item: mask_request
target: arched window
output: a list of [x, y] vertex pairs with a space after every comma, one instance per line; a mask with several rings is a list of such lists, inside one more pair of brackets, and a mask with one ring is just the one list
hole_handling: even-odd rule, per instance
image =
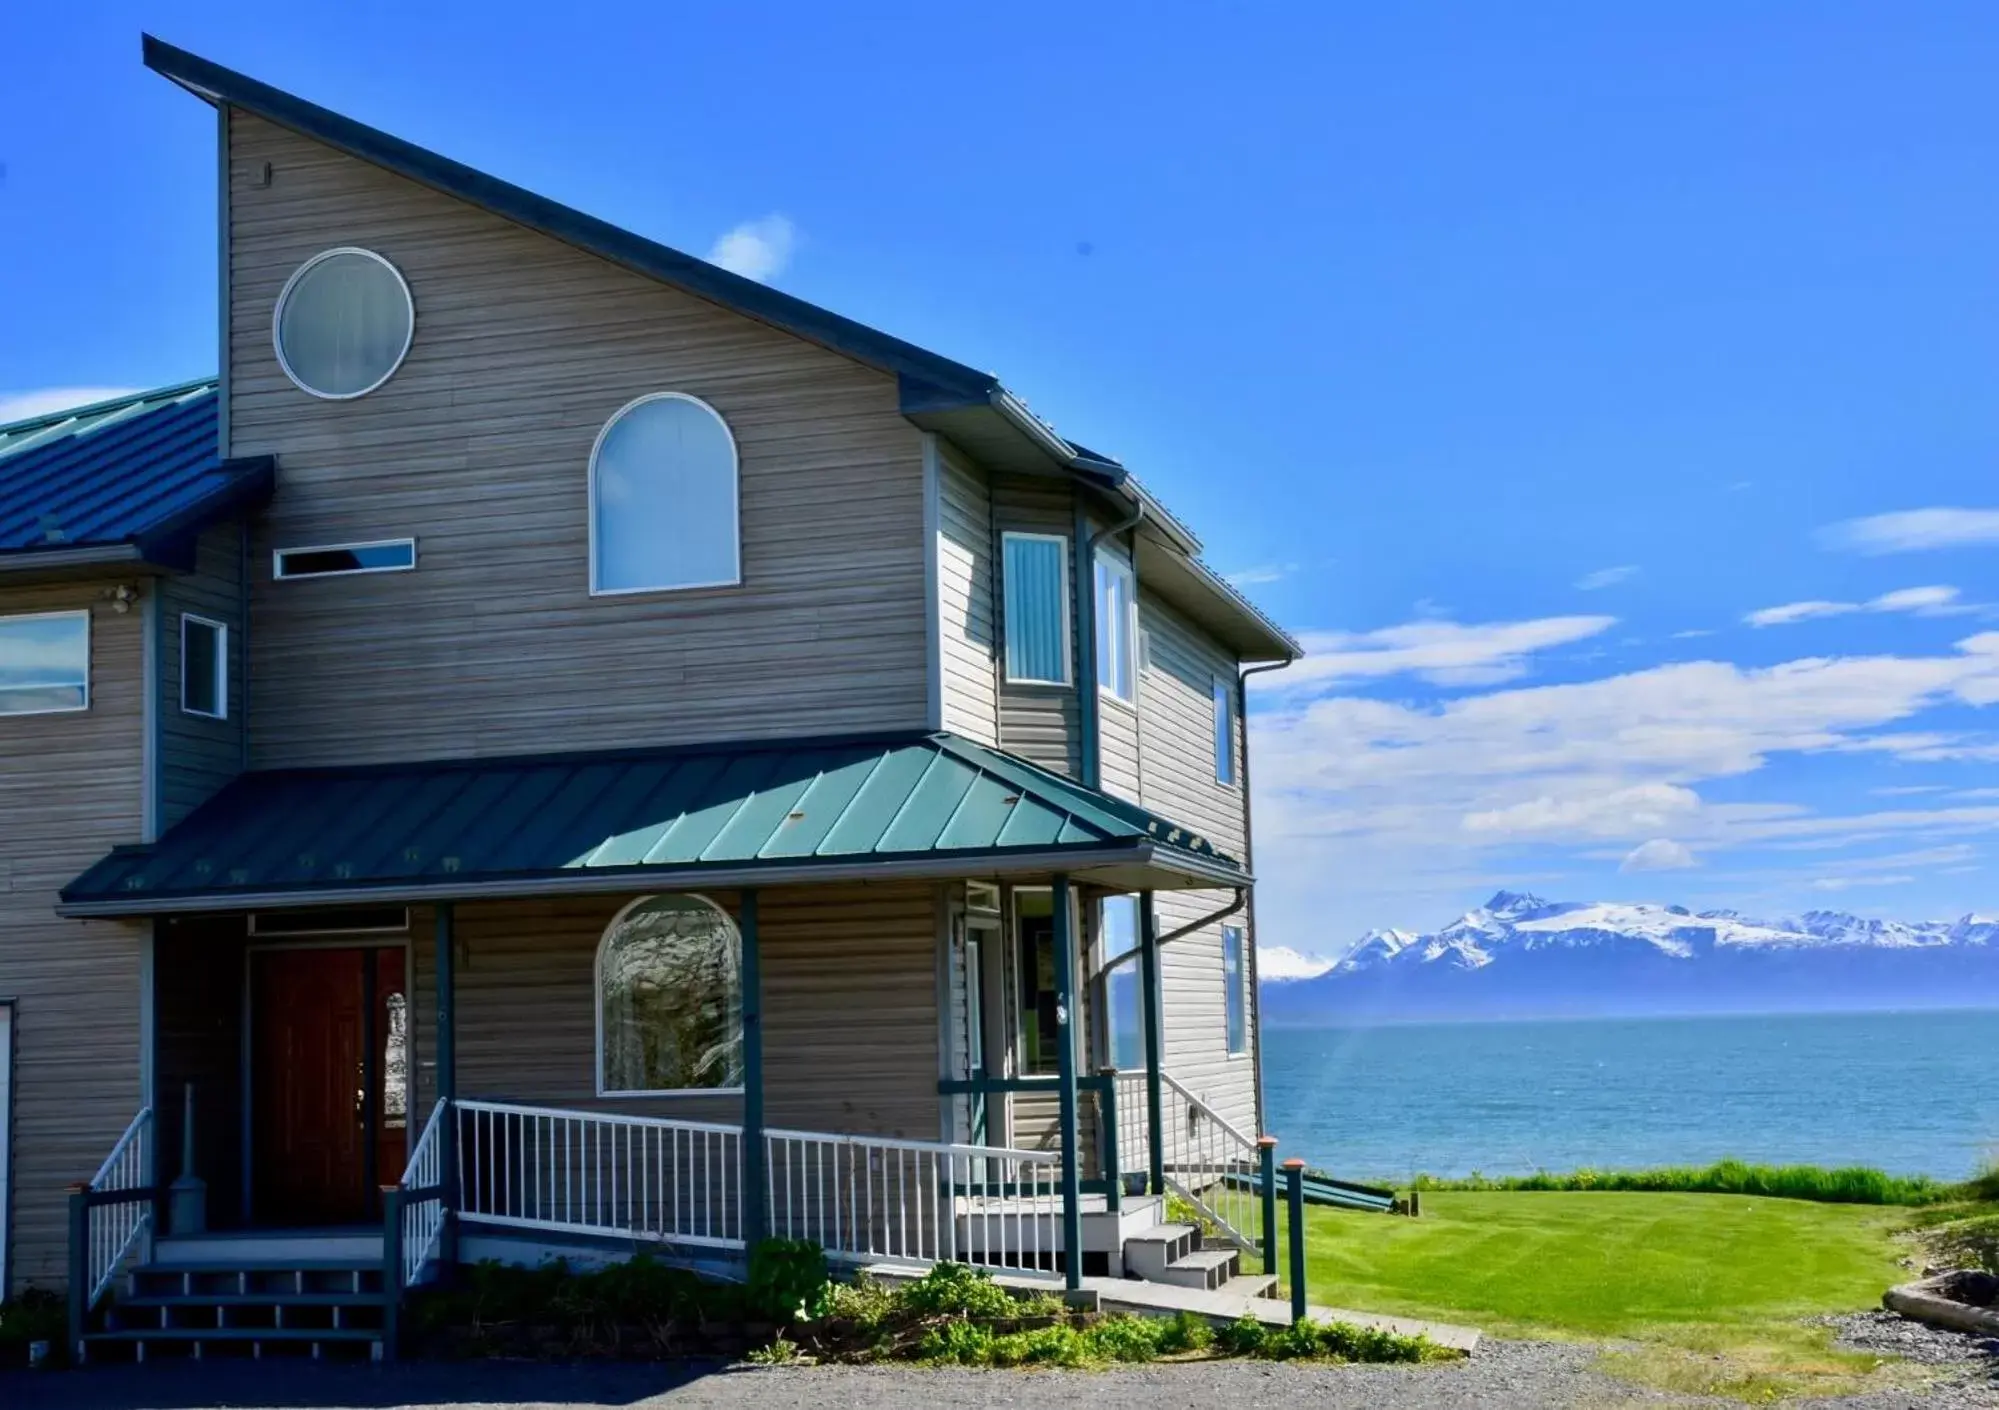
[[693, 895], [662, 895], [639, 899], [619, 913], [606, 930], [595, 961], [598, 1014], [598, 1090], [600, 1095], [738, 1089], [743, 1084], [739, 930], [729, 916], [706, 898]]
[[730, 585], [740, 582], [738, 519], [738, 458], [734, 439], [720, 415], [706, 403], [681, 393], [660, 393], [631, 402], [608, 421], [594, 445], [590, 463], [591, 591], [600, 594]]

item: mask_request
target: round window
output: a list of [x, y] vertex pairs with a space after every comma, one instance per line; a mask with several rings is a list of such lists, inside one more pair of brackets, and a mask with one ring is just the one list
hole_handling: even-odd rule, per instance
[[305, 263], [290, 277], [279, 296], [274, 322], [274, 343], [281, 366], [293, 383], [314, 396], [331, 399], [356, 398], [379, 387], [399, 368], [413, 336], [414, 311], [410, 293], [399, 272], [381, 256], [361, 249], [341, 248], [324, 252]]

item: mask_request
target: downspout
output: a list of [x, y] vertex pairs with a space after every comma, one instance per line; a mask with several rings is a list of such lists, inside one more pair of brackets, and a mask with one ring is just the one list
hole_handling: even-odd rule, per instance
[[[1258, 1135], [1266, 1133], [1260, 1009], [1260, 979], [1257, 956], [1260, 934], [1257, 925], [1253, 887], [1248, 898], [1247, 918], [1250, 943], [1247, 947], [1247, 985], [1256, 1059], [1253, 1071]], [[1243, 668], [1238, 673], [1235, 703], [1243, 737], [1241, 780], [1243, 794], [1244, 866], [1254, 876], [1254, 853], [1246, 682], [1250, 676], [1284, 669], [1294, 663], [1295, 657]]]
[[1075, 506], [1075, 546], [1078, 620], [1078, 687], [1081, 781], [1091, 788], [1101, 787], [1101, 773], [1094, 581], [1094, 555], [1098, 544], [1105, 538], [1131, 530], [1145, 519], [1145, 507], [1140, 501], [1126, 519], [1090, 534], [1085, 509], [1079, 499]]
[[[1251, 887], [1239, 886], [1234, 888], [1234, 899], [1222, 908], [1154, 939], [1152, 944], [1162, 948], [1167, 944], [1186, 937], [1251, 906], [1251, 918], [1253, 924], [1253, 903]], [[1090, 984], [1096, 984], [1115, 969], [1139, 957], [1141, 950], [1135, 947], [1106, 962], [1090, 976]]]

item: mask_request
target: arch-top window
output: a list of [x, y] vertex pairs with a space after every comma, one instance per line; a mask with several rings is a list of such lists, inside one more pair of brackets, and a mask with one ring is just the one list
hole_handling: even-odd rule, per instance
[[289, 277], [279, 296], [274, 317], [274, 343], [281, 368], [300, 389], [323, 399], [352, 399], [374, 390], [394, 375], [408, 351], [413, 337], [414, 311], [410, 292], [400, 273], [384, 257], [363, 249], [344, 247], [328, 250], [307, 261]]
[[721, 415], [704, 402], [681, 393], [661, 393], [633, 401], [610, 419], [597, 438], [590, 461], [591, 591], [600, 594], [732, 585], [740, 582], [738, 520], [738, 461], [735, 441]]
[[692, 895], [659, 895], [633, 902], [612, 921], [600, 943], [596, 964], [600, 1095], [739, 1089], [742, 1084], [742, 1028], [740, 982], [740, 933], [729, 916], [706, 898]]

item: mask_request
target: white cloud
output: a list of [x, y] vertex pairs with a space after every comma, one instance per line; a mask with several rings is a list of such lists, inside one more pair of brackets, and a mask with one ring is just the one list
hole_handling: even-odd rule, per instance
[[1814, 879], [1810, 884], [1816, 890], [1835, 892], [1847, 890], [1856, 887], [1869, 887], [1911, 884], [1916, 880], [1915, 876], [1904, 874], [1822, 877]]
[[1790, 603], [1750, 612], [1742, 620], [1757, 628], [1792, 624], [1800, 621], [1844, 615], [1865, 611], [1877, 613], [1904, 612], [1925, 616], [1959, 615], [1976, 609], [1959, 603], [1960, 592], [1955, 586], [1927, 585], [1891, 591], [1863, 603], [1811, 600]]
[[1260, 565], [1225, 574], [1226, 581], [1235, 586], [1240, 587], [1274, 583], [1298, 571], [1299, 565], [1294, 563]]
[[1573, 587], [1585, 591], [1594, 591], [1609, 587], [1628, 580], [1639, 572], [1637, 565], [1621, 565], [1593, 571], [1576, 580]]
[[1545, 794], [1500, 808], [1469, 813], [1461, 820], [1466, 832], [1491, 836], [1621, 837], [1661, 827], [1699, 811], [1702, 801], [1693, 790], [1669, 783], [1654, 782], [1611, 791], [1567, 795]]
[[761, 282], [767, 282], [779, 275], [789, 263], [796, 243], [796, 230], [790, 219], [780, 214], [771, 214], [736, 226], [718, 238], [708, 254], [708, 261], [740, 275]]
[[30, 419], [52, 413], [130, 395], [135, 389], [109, 387], [73, 386], [0, 393], [0, 425]]
[[1619, 867], [1620, 873], [1632, 873], [1687, 869], [1700, 865], [1692, 851], [1683, 844], [1666, 838], [1653, 838], [1632, 849], [1622, 860]]
[[1999, 510], [1937, 507], [1888, 513], [1845, 521], [1820, 531], [1821, 542], [1830, 547], [1873, 555], [1941, 548], [1999, 544]]
[[1305, 633], [1301, 640], [1307, 656], [1283, 674], [1263, 677], [1272, 693], [1296, 694], [1303, 687], [1412, 674], [1435, 684], [1450, 686], [1490, 685], [1525, 675], [1530, 653], [1583, 640], [1607, 630], [1617, 619], [1607, 616], [1564, 616], [1517, 622], [1468, 625], [1439, 620], [1424, 620], [1364, 633], [1334, 632]]
[[1671, 633], [1672, 638], [1677, 640], [1694, 639], [1714, 635], [1713, 629], [1687, 629]]
[[1315, 955], [1306, 954], [1287, 947], [1259, 944], [1257, 948], [1257, 976], [1264, 980], [1288, 980], [1313, 978], [1330, 970], [1334, 962]]

